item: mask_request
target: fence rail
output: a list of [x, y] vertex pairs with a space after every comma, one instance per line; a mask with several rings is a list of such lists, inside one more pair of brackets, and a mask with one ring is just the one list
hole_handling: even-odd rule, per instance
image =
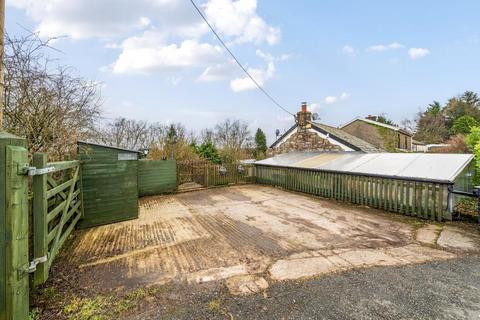
[[34, 284], [37, 285], [44, 283], [48, 277], [49, 270], [55, 257], [64, 243], [75, 227], [77, 223], [83, 215], [83, 211], [80, 176], [80, 161], [68, 161], [47, 163], [47, 155], [43, 153], [36, 153], [33, 157], [33, 164], [37, 169], [50, 168], [54, 168], [47, 173], [33, 176], [33, 249], [34, 257], [38, 259], [47, 260], [45, 262], [38, 264], [34, 274]]
[[265, 166], [257, 165], [256, 170], [257, 183], [279, 186], [285, 189], [317, 195], [338, 200], [404, 214], [432, 220], [451, 220], [451, 215], [448, 211], [448, 184], [423, 181], [415, 181], [364, 175], [357, 175], [299, 168]]

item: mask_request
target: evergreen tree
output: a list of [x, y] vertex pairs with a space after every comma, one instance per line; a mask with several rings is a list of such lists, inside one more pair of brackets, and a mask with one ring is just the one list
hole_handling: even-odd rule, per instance
[[255, 135], [255, 158], [258, 159], [265, 157], [267, 149], [267, 145], [266, 136], [264, 132], [259, 128], [258, 128]]

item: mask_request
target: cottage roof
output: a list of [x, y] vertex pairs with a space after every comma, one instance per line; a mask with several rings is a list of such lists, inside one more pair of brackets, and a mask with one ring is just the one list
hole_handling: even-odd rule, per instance
[[409, 136], [413, 136], [414, 135], [410, 132], [399, 127], [372, 120], [360, 117], [357, 117], [352, 120], [341, 126], [340, 125], [340, 129], [341, 129], [356, 121], [362, 121], [367, 123], [370, 124], [383, 127], [396, 131], [401, 132]]
[[[317, 122], [310, 122], [312, 129], [320, 133], [327, 135], [331, 138], [347, 146], [356, 151], [365, 152], [381, 152], [382, 150], [375, 146], [340, 129]], [[291, 132], [297, 129], [298, 125], [295, 124], [275, 141], [270, 147], [273, 148], [280, 144]]]
[[411, 180], [429, 181], [443, 183], [453, 183], [457, 177], [473, 159], [473, 155], [469, 154], [438, 154], [416, 153], [373, 153], [349, 152], [292, 152], [255, 162], [260, 165], [303, 168], [314, 169], [324, 171], [369, 175], [374, 176], [386, 176]]

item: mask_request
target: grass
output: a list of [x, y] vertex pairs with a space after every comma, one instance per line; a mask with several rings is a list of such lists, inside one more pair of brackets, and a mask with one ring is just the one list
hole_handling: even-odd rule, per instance
[[[75, 296], [69, 299], [62, 310], [63, 316], [70, 320], [108, 320], [117, 318], [117, 317], [138, 307], [143, 300], [151, 298], [161, 292], [160, 288], [153, 287], [151, 288], [140, 288], [129, 292], [123, 296], [119, 296], [114, 294], [110, 295], [99, 295], [92, 297], [83, 298]], [[57, 295], [54, 288], [47, 288], [42, 293], [42, 297], [44, 301], [48, 301]], [[39, 310], [33, 309], [29, 320], [38, 320]]]

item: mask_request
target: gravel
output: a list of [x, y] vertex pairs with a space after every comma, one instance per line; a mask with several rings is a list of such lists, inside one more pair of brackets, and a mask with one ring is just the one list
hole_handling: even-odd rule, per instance
[[144, 310], [127, 319], [480, 319], [480, 256], [472, 255], [453, 260], [432, 262], [423, 264], [395, 267], [378, 267], [347, 272], [308, 280], [279, 282], [274, 284], [264, 293], [247, 296], [231, 296], [223, 285], [212, 286], [187, 290], [183, 293], [176, 292], [173, 296], [151, 304]]

